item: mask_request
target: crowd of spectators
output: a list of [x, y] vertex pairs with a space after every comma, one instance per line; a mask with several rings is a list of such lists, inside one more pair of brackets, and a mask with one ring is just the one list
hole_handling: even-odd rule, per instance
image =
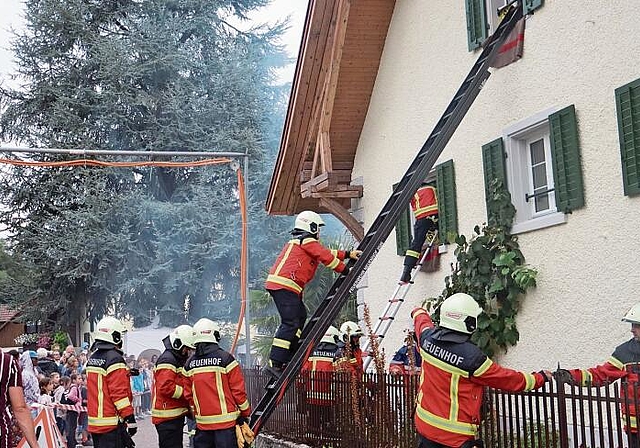
[[[25, 401], [31, 412], [31, 417], [35, 418], [38, 412], [37, 405], [52, 406], [57, 426], [66, 441], [68, 447], [93, 446], [88, 430], [88, 417], [86, 412], [87, 394], [85, 370], [90, 348], [86, 342], [79, 348], [69, 345], [62, 352], [56, 345], [49, 350], [42, 348], [21, 351], [13, 350], [8, 352], [16, 360], [19, 367]], [[137, 419], [143, 419], [151, 415], [151, 392], [153, 384], [153, 370], [155, 359], [148, 361], [144, 359], [137, 360], [131, 355], [127, 359], [128, 366], [139, 371], [139, 375], [131, 376], [131, 382]], [[9, 446], [15, 448], [22, 437], [22, 433], [17, 422], [13, 422]], [[55, 407], [62, 404], [76, 407], [77, 411]]]

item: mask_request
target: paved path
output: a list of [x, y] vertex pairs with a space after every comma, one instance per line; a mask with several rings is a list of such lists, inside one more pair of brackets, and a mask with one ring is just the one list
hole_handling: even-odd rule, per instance
[[[133, 438], [137, 448], [158, 448], [158, 440], [157, 433], [154, 426], [151, 422], [151, 416], [147, 416], [143, 419], [138, 419], [138, 426], [139, 428], [137, 433]], [[184, 448], [188, 448], [188, 438], [185, 434], [183, 445]]]

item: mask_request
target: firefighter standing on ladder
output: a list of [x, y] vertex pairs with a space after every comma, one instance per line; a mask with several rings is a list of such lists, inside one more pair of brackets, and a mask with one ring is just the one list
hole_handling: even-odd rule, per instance
[[319, 242], [320, 229], [325, 223], [317, 213], [310, 211], [303, 211], [296, 218], [292, 234], [294, 238], [287, 242], [275, 262], [268, 275], [265, 287], [274, 300], [282, 322], [276, 331], [269, 358], [269, 364], [264, 371], [274, 377], [279, 377], [298, 347], [298, 344], [307, 315], [305, 306], [302, 300], [304, 286], [314, 277], [319, 262], [343, 275], [347, 275], [349, 267], [342, 261], [348, 258], [357, 260], [362, 252], [357, 250], [345, 251], [328, 249]]
[[435, 328], [426, 310], [422, 308], [415, 309], [412, 314], [422, 357], [422, 372], [415, 416], [415, 422], [419, 436], [419, 448], [483, 448], [482, 441], [476, 439], [480, 418], [480, 413], [484, 386], [515, 392], [537, 389], [552, 378], [550, 371], [543, 371], [530, 374], [505, 368], [491, 361], [469, 338], [477, 326], [477, 318], [483, 310], [472, 297], [463, 293], [457, 293], [447, 298], [440, 307], [440, 324]]
[[428, 233], [437, 230], [438, 208], [436, 188], [424, 182], [411, 199], [411, 208], [415, 217], [414, 229], [413, 233], [414, 235], [411, 243], [405, 254], [404, 265], [404, 269], [400, 279], [400, 283], [408, 283], [411, 278], [411, 272], [416, 265]]
[[166, 349], [157, 360], [154, 372], [154, 382], [152, 402], [152, 422], [155, 426], [158, 434], [159, 448], [175, 448], [183, 446], [183, 428], [185, 421], [185, 416], [189, 414], [189, 404], [184, 395], [184, 385], [185, 381], [183, 367], [194, 346], [194, 332], [192, 327], [188, 325], [181, 325], [162, 340]]
[[123, 448], [135, 446], [130, 438], [138, 431], [132, 405], [132, 394], [130, 386], [130, 373], [124, 359], [122, 350], [123, 336], [125, 329], [123, 325], [119, 320], [112, 317], [105, 317], [98, 322], [94, 336], [95, 341], [91, 349], [93, 353], [88, 360], [86, 368], [87, 384], [88, 429], [92, 436], [95, 448]]

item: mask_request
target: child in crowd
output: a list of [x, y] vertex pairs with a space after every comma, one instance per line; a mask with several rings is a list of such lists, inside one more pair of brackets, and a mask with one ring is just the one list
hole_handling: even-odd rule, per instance
[[54, 387], [53, 380], [52, 382], [50, 378], [46, 377], [39, 380], [40, 394], [38, 401], [38, 403], [43, 405], [50, 406], [53, 404], [53, 399], [52, 394]]

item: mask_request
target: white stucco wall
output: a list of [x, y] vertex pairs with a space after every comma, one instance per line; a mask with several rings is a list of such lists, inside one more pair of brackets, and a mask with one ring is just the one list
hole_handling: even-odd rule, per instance
[[[521, 247], [528, 263], [539, 270], [538, 288], [526, 296], [517, 320], [521, 341], [500, 359], [504, 364], [528, 370], [554, 368], [559, 360], [563, 366], [587, 366], [604, 361], [617, 345], [630, 337], [628, 324], [621, 324], [620, 318], [631, 305], [640, 300], [640, 271], [638, 267], [640, 198], [623, 196], [614, 89], [640, 77], [640, 40], [637, 33], [640, 11], [633, 2], [559, 0], [549, 1], [527, 21], [524, 59], [494, 72], [438, 161], [454, 160], [456, 174], [459, 232], [470, 235], [474, 226], [486, 220], [481, 146], [501, 136], [503, 128], [551, 107], [564, 107], [575, 103], [581, 145], [586, 206], [568, 216], [568, 223], [519, 235]], [[391, 193], [391, 185], [399, 180], [478, 56], [467, 50], [465, 13], [463, 1], [433, 0], [426, 2], [398, 1], [396, 5], [365, 125], [359, 143], [353, 177], [363, 176], [365, 228], [371, 224]], [[370, 268], [364, 296], [374, 315], [379, 315], [402, 270], [402, 258], [397, 256], [393, 232]], [[438, 273], [421, 274], [384, 343], [389, 357], [402, 342], [402, 330], [410, 327], [409, 311], [425, 297], [441, 293], [453, 253], [451, 246]]]

